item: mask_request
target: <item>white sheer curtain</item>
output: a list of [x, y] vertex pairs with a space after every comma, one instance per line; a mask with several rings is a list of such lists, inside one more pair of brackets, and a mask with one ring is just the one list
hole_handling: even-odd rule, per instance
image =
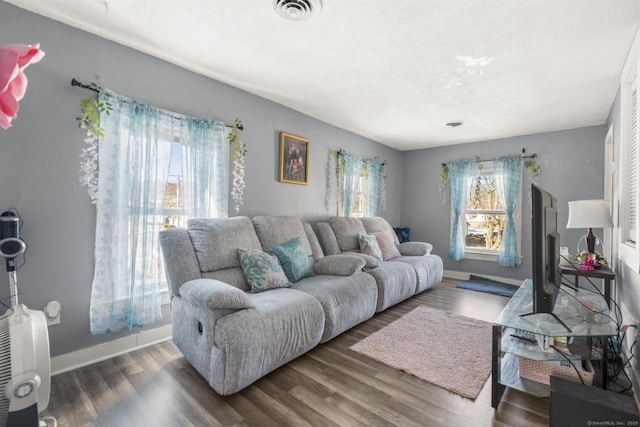
[[163, 269], [158, 240], [159, 232], [163, 225], [165, 196], [170, 168], [171, 150], [173, 142], [179, 142], [186, 171], [184, 180], [185, 194], [184, 212], [189, 216], [215, 217], [227, 215], [228, 170], [228, 145], [225, 140], [226, 131], [223, 123], [182, 116], [144, 104], [106, 90], [100, 96], [113, 105], [113, 111], [109, 116], [102, 114], [100, 119], [106, 135], [100, 138], [95, 261], [90, 310], [90, 329], [92, 334], [130, 330], [134, 327], [141, 327], [161, 318], [160, 285]]

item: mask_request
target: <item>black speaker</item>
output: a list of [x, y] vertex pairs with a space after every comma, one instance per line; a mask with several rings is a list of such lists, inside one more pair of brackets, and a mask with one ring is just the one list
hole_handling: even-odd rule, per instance
[[557, 377], [550, 376], [550, 400], [549, 415], [550, 427], [579, 427], [603, 425], [610, 426], [640, 426], [640, 416], [632, 398], [625, 395], [581, 384]]

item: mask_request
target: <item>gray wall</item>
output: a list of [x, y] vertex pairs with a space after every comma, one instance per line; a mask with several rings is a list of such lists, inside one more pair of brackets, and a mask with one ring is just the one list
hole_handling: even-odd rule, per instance
[[541, 171], [538, 182], [540, 186], [554, 195], [559, 203], [558, 217], [561, 245], [569, 247], [571, 253], [575, 253], [577, 242], [587, 230], [565, 229], [568, 217], [568, 201], [603, 198], [603, 157], [605, 125], [524, 136], [504, 139], [403, 152], [402, 224], [411, 228], [411, 239], [430, 241], [434, 246], [434, 252], [442, 256], [446, 270], [503, 277], [515, 279], [531, 278], [531, 241], [529, 193], [530, 180], [526, 168], [523, 175], [522, 232], [522, 265], [516, 268], [503, 267], [494, 262], [471, 260], [454, 261], [448, 256], [450, 232], [450, 197], [443, 206], [439, 191], [439, 179], [442, 163], [457, 160], [477, 158], [487, 160], [501, 156], [519, 154], [526, 148], [526, 154], [537, 153]]
[[[335, 214], [335, 187], [327, 191], [328, 152], [340, 148], [363, 157], [379, 157], [388, 161], [388, 208], [379, 213], [395, 225], [399, 220], [402, 161], [401, 153], [366, 139], [333, 127], [279, 105], [106, 40], [0, 2], [0, 45], [39, 42], [46, 55], [43, 60], [26, 69], [29, 85], [12, 128], [0, 132], [0, 212], [15, 206], [24, 222], [22, 235], [28, 244], [27, 263], [18, 273], [21, 302], [34, 309], [41, 309], [51, 299], [62, 303], [62, 325], [50, 327], [51, 355], [58, 355], [120, 337], [125, 334], [91, 336], [89, 332], [89, 304], [93, 265], [95, 210], [85, 190], [78, 182], [79, 155], [83, 146], [83, 131], [77, 128], [75, 120], [80, 100], [90, 95], [87, 91], [69, 86], [73, 76], [84, 82], [93, 81], [135, 99], [180, 113], [232, 122], [239, 117], [247, 128], [240, 136], [247, 145], [245, 204], [239, 215], [288, 214], [313, 219]], [[306, 186], [276, 182], [280, 130], [310, 138], [310, 183]], [[0, 273], [0, 297], [9, 296], [7, 276]], [[171, 321], [167, 315], [157, 326]]]

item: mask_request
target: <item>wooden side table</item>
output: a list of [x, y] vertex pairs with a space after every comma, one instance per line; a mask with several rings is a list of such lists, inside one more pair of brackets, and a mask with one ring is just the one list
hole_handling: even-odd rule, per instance
[[574, 276], [574, 285], [577, 289], [579, 286], [579, 277], [603, 279], [604, 283], [604, 296], [609, 308], [611, 307], [611, 281], [615, 279], [615, 273], [608, 267], [603, 266], [601, 269], [587, 270], [581, 270], [579, 263], [572, 262], [568, 265], [559, 265], [560, 271], [563, 276]]

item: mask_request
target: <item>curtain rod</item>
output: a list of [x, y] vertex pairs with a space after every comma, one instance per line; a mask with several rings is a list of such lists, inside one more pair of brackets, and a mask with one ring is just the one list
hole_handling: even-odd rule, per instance
[[[337, 154], [342, 155], [348, 154], [344, 149], [340, 148], [340, 149], [336, 151]], [[381, 165], [386, 166], [387, 162], [386, 160], [382, 160], [381, 163]], [[374, 159], [367, 159], [370, 160], [381, 160], [377, 157], [372, 158]], [[368, 160], [366, 159], [360, 159], [363, 161]]]
[[[71, 86], [76, 87], [80, 87], [100, 94], [100, 90], [96, 87], [90, 86], [83, 83], [72, 77]], [[225, 123], [225, 127], [233, 129], [233, 128], [237, 127], [238, 130], [244, 130], [243, 124], [239, 123], [239, 124], [235, 126], [229, 125]]]
[[[537, 153], [533, 153], [535, 154], [527, 155], [523, 155], [522, 158], [525, 159], [533, 158], [537, 158]], [[483, 160], [475, 159], [476, 162], [483, 162], [494, 161], [497, 159], [487, 159]], [[448, 164], [446, 163], [445, 163], [440, 164], [444, 167]], [[524, 154], [526, 152], [524, 148], [523, 147], [522, 152]]]

